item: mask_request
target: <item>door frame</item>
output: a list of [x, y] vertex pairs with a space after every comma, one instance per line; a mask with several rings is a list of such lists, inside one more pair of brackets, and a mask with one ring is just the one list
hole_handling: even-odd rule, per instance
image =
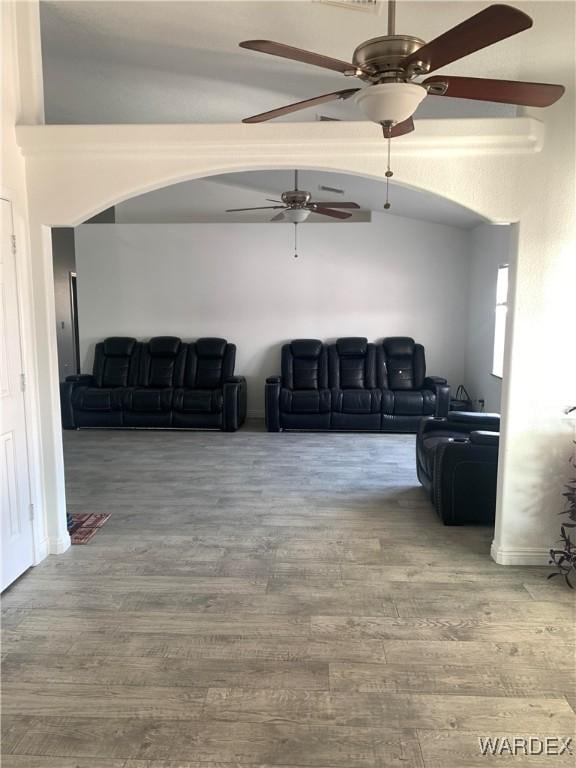
[[78, 375], [81, 374], [81, 367], [80, 346], [79, 335], [78, 312], [77, 289], [77, 271], [69, 271], [69, 287], [70, 297], [71, 319], [71, 324], [74, 355], [74, 373]]
[[34, 350], [34, 334], [35, 322], [31, 272], [30, 245], [24, 212], [20, 210], [14, 201], [19, 198], [14, 190], [2, 184], [0, 188], [0, 198], [10, 203], [12, 215], [12, 227], [15, 238], [16, 251], [14, 260], [17, 288], [18, 317], [20, 326], [20, 343], [22, 364], [25, 377], [24, 400], [26, 449], [28, 461], [28, 481], [30, 502], [33, 506], [32, 534], [33, 538], [33, 565], [36, 565], [49, 554], [46, 520], [46, 504], [42, 481], [42, 455], [40, 437], [40, 414], [38, 392], [38, 380]]

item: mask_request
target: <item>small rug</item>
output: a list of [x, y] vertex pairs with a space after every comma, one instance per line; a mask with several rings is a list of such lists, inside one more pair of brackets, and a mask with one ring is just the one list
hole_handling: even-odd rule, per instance
[[89, 542], [97, 532], [107, 521], [110, 518], [111, 514], [89, 513], [74, 513], [70, 515], [71, 521], [69, 529], [72, 544], [85, 544]]

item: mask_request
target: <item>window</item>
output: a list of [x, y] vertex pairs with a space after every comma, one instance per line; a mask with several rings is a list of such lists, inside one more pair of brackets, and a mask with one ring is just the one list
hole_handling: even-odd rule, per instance
[[498, 269], [496, 292], [495, 326], [493, 356], [492, 375], [502, 378], [503, 374], [504, 354], [506, 331], [506, 322], [508, 306], [508, 289], [509, 269], [509, 265], [502, 265]]

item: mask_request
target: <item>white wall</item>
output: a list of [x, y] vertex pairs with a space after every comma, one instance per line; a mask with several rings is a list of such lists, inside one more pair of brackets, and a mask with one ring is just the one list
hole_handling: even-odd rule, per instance
[[[492, 554], [502, 564], [547, 563], [546, 551], [559, 539], [560, 512], [566, 507], [561, 491], [570, 471], [568, 459], [572, 451], [573, 432], [563, 413], [567, 405], [576, 405], [576, 356], [573, 352], [576, 284], [576, 144], [576, 5], [566, 2], [530, 3], [522, 9], [533, 15], [546, 33], [537, 56], [527, 56], [522, 79], [558, 82], [566, 85], [566, 94], [549, 110], [527, 110], [546, 121], [546, 142], [535, 166], [531, 163], [523, 164], [519, 181], [525, 204], [518, 230], [518, 256], [509, 328], [512, 342], [508, 349], [502, 395], [502, 407], [507, 414], [500, 451], [497, 521]], [[542, 70], [540, 61], [555, 62]], [[562, 47], [558, 47], [558, 36], [563, 38]]]
[[501, 400], [501, 379], [492, 375], [496, 288], [498, 267], [504, 264], [511, 264], [515, 257], [515, 227], [481, 224], [470, 231], [470, 254], [468, 327], [464, 383], [476, 405], [478, 400], [483, 399], [485, 403], [485, 411], [500, 412]]
[[82, 225], [76, 229], [76, 248], [82, 364], [84, 372], [91, 370], [94, 342], [110, 335], [133, 335], [141, 338], [172, 333], [188, 339], [200, 336], [224, 336], [238, 345], [237, 373], [248, 376], [249, 410], [254, 416], [263, 414], [263, 388], [265, 376], [279, 373], [279, 347], [284, 341], [299, 337], [333, 338], [358, 334], [374, 340], [390, 335], [409, 335], [426, 345], [429, 373], [447, 376], [452, 383], [463, 381], [465, 356], [468, 266], [468, 232], [456, 228], [376, 213], [372, 222], [299, 227], [299, 259], [293, 259], [293, 225], [263, 224]]
[[48, 552], [57, 549], [56, 541], [62, 550], [66, 547], [67, 531], [60, 536], [57, 525], [50, 525], [49, 513], [53, 511], [47, 501], [46, 490], [47, 484], [46, 469], [50, 467], [41, 439], [40, 392], [35, 325], [37, 314], [37, 298], [32, 289], [33, 266], [31, 262], [29, 203], [25, 161], [16, 138], [16, 125], [20, 122], [34, 123], [43, 121], [42, 83], [39, 62], [40, 43], [38, 6], [34, 3], [20, 3], [4, 0], [0, 2], [1, 54], [1, 107], [0, 111], [2, 144], [1, 159], [2, 171], [0, 195], [12, 203], [13, 225], [16, 238], [16, 266], [19, 289], [19, 304], [22, 358], [27, 384], [25, 394], [27, 450], [29, 461], [30, 500], [34, 507], [33, 537], [34, 563], [40, 562]]

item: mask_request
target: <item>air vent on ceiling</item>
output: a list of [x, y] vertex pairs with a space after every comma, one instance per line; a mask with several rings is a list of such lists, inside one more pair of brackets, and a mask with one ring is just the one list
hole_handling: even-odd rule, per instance
[[323, 4], [336, 6], [352, 10], [357, 10], [375, 13], [379, 13], [380, 0], [316, 0]]
[[334, 188], [329, 186], [323, 185], [319, 185], [318, 189], [321, 191], [326, 192], [337, 194], [344, 194], [344, 190], [338, 188]]

